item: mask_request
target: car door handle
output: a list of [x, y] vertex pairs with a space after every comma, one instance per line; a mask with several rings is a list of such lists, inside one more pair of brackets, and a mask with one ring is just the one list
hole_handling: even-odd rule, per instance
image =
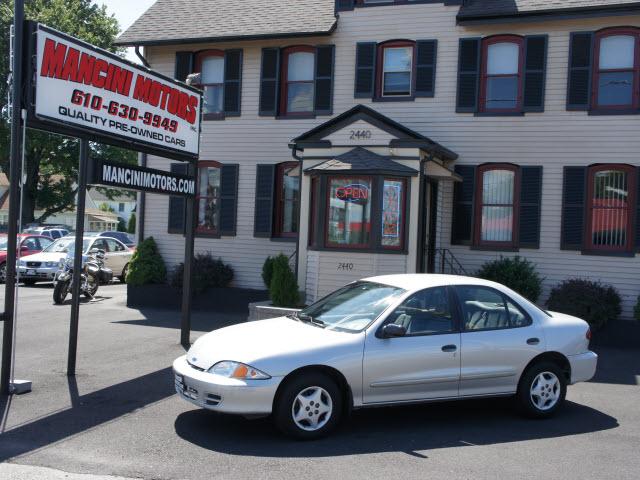
[[536, 337], [527, 339], [527, 344], [530, 345], [538, 345], [540, 342], [539, 338], [534, 338]]
[[454, 352], [457, 350], [457, 346], [452, 344], [450, 345], [446, 345], [442, 347], [442, 351], [445, 352]]

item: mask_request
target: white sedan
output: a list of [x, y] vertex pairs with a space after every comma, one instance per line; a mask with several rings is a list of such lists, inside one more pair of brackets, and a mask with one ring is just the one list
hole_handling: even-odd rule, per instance
[[505, 286], [480, 279], [460, 276], [406, 274], [370, 278], [349, 284], [294, 315], [222, 328], [200, 337], [186, 354], [174, 361], [175, 389], [182, 398], [200, 407], [221, 412], [249, 416], [272, 415], [278, 427], [286, 433], [299, 438], [316, 438], [329, 432], [349, 409], [478, 397], [513, 396], [522, 412], [533, 417], [542, 418], [552, 416], [564, 402], [567, 385], [591, 379], [596, 369], [597, 355], [589, 350], [590, 330], [586, 321], [563, 314], [544, 311]]

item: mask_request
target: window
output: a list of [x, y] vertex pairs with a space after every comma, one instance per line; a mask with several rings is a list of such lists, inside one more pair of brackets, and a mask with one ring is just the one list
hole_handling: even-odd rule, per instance
[[450, 333], [455, 330], [454, 320], [449, 299], [448, 289], [445, 287], [437, 287], [421, 291], [411, 296], [400, 305], [389, 317], [388, 323], [394, 323], [405, 328], [408, 335], [428, 335], [435, 334]]
[[588, 176], [587, 205], [588, 210], [587, 221], [587, 248], [593, 250], [616, 251], [624, 252], [632, 250], [632, 241], [633, 235], [632, 222], [634, 213], [636, 176], [634, 167], [624, 165], [597, 165], [589, 168]]
[[455, 288], [462, 307], [463, 317], [463, 326], [465, 331], [474, 331], [525, 327], [531, 324], [530, 317], [514, 302], [500, 292], [489, 287], [475, 286], [457, 286]]
[[197, 218], [197, 232], [201, 233], [214, 235], [219, 233], [220, 211], [220, 195], [221, 173], [220, 165], [216, 162], [200, 162], [198, 170], [198, 186], [196, 198]]
[[35, 237], [27, 237], [22, 243], [22, 247], [26, 247], [29, 250], [39, 250], [38, 241]]
[[483, 40], [483, 56], [480, 105], [481, 111], [503, 112], [521, 111], [521, 105], [523, 77], [522, 72], [523, 64], [522, 59], [523, 37], [510, 36], [494, 36]]
[[311, 114], [314, 110], [314, 92], [315, 48], [303, 46], [287, 48], [283, 52], [282, 90], [281, 93], [281, 113], [290, 115]]
[[515, 214], [518, 210], [518, 203], [517, 188], [519, 184], [519, 168], [513, 165], [503, 164], [489, 164], [478, 167], [476, 197], [476, 243], [480, 245], [508, 246], [516, 246], [516, 227]]
[[328, 186], [328, 199], [327, 244], [331, 246], [347, 246], [353, 248], [365, 248], [369, 246], [371, 230], [371, 177], [356, 178], [330, 178]]
[[40, 245], [40, 249], [42, 250], [48, 247], [53, 242], [52, 240], [45, 237], [39, 237], [38, 240]]
[[593, 95], [593, 108], [614, 109], [620, 109], [639, 108], [639, 98], [638, 91], [640, 86], [639, 79], [640, 64], [638, 52], [638, 44], [640, 37], [640, 30], [620, 28], [604, 30], [596, 34], [595, 41]]
[[278, 165], [276, 172], [277, 176], [276, 180], [275, 205], [276, 212], [274, 236], [281, 237], [296, 237], [298, 233], [299, 203], [300, 185], [300, 164], [297, 162], [289, 162]]
[[110, 239], [106, 239], [107, 247], [108, 245], [108, 251], [111, 252], [121, 252], [126, 250], [126, 248], [122, 244], [115, 240], [108, 238]]
[[380, 44], [378, 51], [377, 97], [381, 98], [390, 97], [410, 97], [413, 93], [414, 51], [415, 42], [406, 41], [394, 41]]
[[404, 224], [403, 213], [405, 208], [404, 201], [404, 180], [384, 179], [382, 198], [382, 230], [381, 234], [382, 238], [381, 242], [383, 247], [400, 249], [402, 246]]
[[207, 50], [196, 55], [196, 71], [200, 73], [200, 82], [196, 86], [200, 88], [204, 91], [203, 100], [203, 114], [219, 114], [223, 113], [224, 107], [224, 69], [225, 63], [224, 52], [217, 50]]
[[124, 212], [125, 208], [125, 204], [123, 203], [119, 203], [119, 208], [118, 206], [119, 212]]

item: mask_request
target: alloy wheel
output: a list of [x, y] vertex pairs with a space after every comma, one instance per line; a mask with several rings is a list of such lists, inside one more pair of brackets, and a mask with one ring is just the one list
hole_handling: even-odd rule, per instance
[[315, 431], [319, 430], [325, 426], [331, 417], [333, 410], [333, 402], [329, 393], [321, 387], [317, 386], [304, 388], [295, 398], [292, 407], [291, 413], [296, 426], [305, 431]]
[[561, 394], [561, 386], [558, 378], [553, 372], [545, 371], [540, 373], [536, 376], [531, 384], [530, 391], [530, 397], [533, 404], [538, 410], [543, 411], [549, 410], [555, 406], [559, 399]]

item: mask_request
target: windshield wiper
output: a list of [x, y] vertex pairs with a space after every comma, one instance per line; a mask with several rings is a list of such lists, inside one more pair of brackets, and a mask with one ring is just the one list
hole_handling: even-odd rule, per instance
[[298, 319], [304, 322], [309, 323], [322, 328], [326, 328], [326, 323], [321, 320], [315, 318], [307, 314], [300, 314], [300, 313], [296, 315]]

